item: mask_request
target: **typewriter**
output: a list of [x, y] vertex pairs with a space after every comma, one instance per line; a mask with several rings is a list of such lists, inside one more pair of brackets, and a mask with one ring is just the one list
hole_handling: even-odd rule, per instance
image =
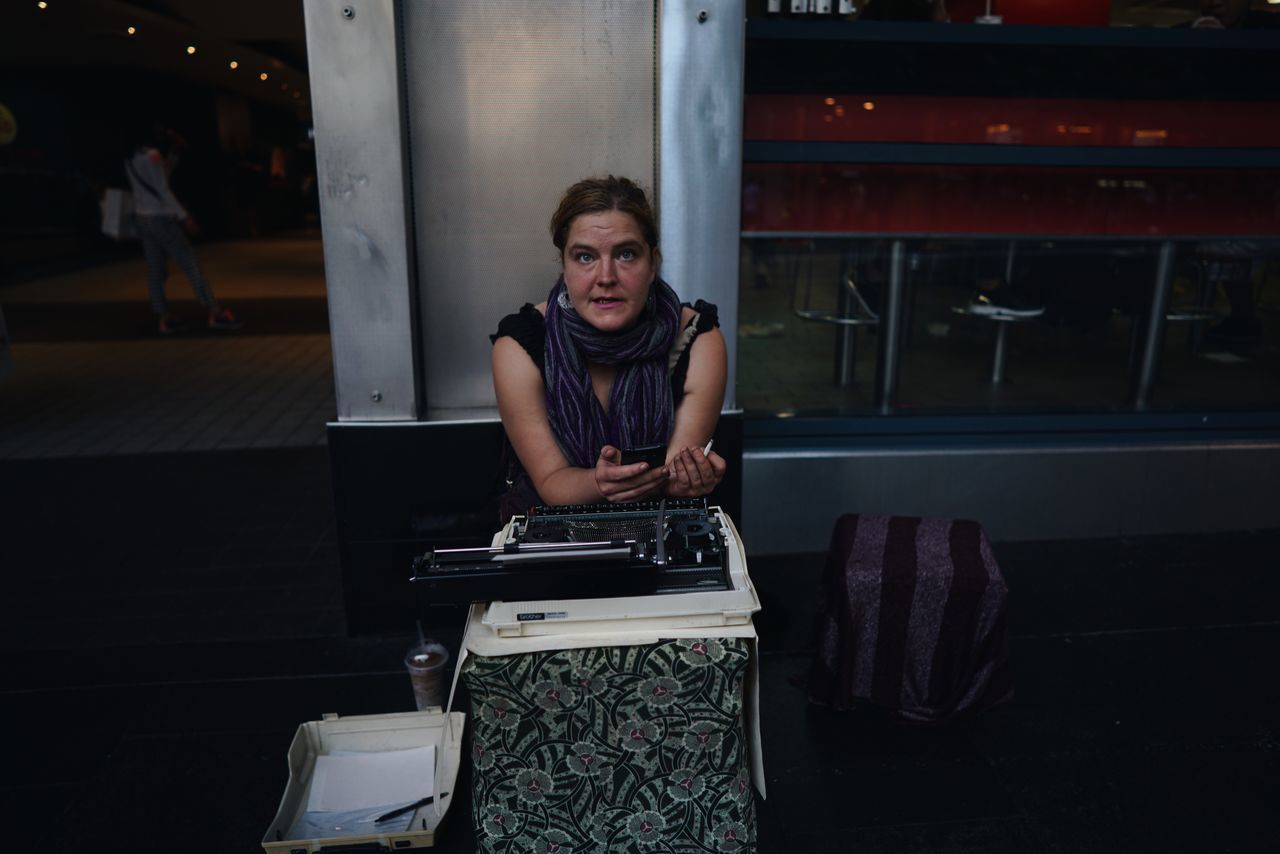
[[433, 602], [490, 602], [484, 622], [503, 633], [536, 634], [538, 623], [555, 623], [560, 630], [566, 623], [617, 619], [678, 618], [692, 619], [689, 625], [744, 623], [759, 606], [747, 575], [736, 530], [720, 508], [708, 506], [704, 499], [667, 499], [651, 502], [533, 507], [526, 515], [513, 517], [486, 548], [432, 549], [414, 560], [413, 581], [424, 586]]

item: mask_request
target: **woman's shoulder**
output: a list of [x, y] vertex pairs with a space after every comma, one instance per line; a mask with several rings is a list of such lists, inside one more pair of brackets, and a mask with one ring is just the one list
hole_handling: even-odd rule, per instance
[[718, 309], [716, 305], [700, 299], [691, 305], [687, 303], [682, 304], [682, 310], [681, 329], [692, 327], [696, 335], [702, 333], [719, 326]]
[[677, 336], [669, 355], [668, 368], [671, 376], [673, 393], [677, 404], [683, 395], [693, 349], [692, 345], [698, 336], [719, 326], [717, 306], [699, 299], [692, 305], [682, 304], [681, 334]]
[[504, 317], [499, 323], [497, 332], [489, 337], [494, 344], [501, 338], [508, 337], [520, 345], [541, 372], [545, 362], [545, 324], [543, 314], [545, 303], [536, 306], [527, 302], [518, 312]]
[[490, 335], [490, 340], [495, 342], [499, 337], [511, 337], [523, 344], [527, 341], [538, 340], [545, 338], [545, 326], [541, 306], [536, 306], [530, 303], [525, 303], [518, 312], [507, 315], [500, 320], [496, 333]]

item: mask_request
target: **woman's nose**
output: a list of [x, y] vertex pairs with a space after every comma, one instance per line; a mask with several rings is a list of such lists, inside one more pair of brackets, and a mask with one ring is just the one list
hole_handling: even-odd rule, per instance
[[617, 281], [616, 274], [616, 261], [612, 257], [604, 256], [601, 260], [598, 270], [598, 281], [602, 283], [613, 283]]

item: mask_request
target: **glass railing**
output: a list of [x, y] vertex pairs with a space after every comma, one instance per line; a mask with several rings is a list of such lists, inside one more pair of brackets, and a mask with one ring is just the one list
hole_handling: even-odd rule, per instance
[[1280, 243], [1278, 239], [987, 235], [965, 236], [885, 236], [748, 235], [742, 242], [737, 402], [750, 414], [775, 415], [958, 412], [1100, 412], [1201, 409], [1280, 410]]

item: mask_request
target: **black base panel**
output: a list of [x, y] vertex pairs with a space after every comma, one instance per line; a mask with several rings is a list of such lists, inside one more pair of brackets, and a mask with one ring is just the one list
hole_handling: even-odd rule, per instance
[[427, 570], [414, 581], [424, 589], [427, 599], [439, 603], [465, 603], [498, 600], [509, 601], [599, 598], [653, 594], [657, 586], [657, 575], [653, 567], [635, 567], [606, 562], [584, 561], [542, 568], [472, 567], [442, 572]]
[[516, 568], [477, 566], [439, 570], [423, 569], [414, 580], [426, 600], [435, 604], [463, 604], [496, 600], [513, 601], [560, 599], [564, 600], [652, 595], [674, 593], [719, 591], [728, 589], [724, 569], [720, 567], [696, 567], [659, 570], [652, 566], [620, 566], [616, 563], [583, 561], [547, 567], [528, 566]]
[[[411, 631], [417, 619], [428, 625], [459, 619], [454, 596], [440, 591], [440, 599], [411, 581], [414, 559], [432, 548], [487, 546], [499, 528], [498, 499], [505, 487], [502, 465], [504, 436], [499, 421], [392, 424], [335, 424], [329, 426], [328, 439], [342, 568], [345, 616], [349, 634], [356, 636]], [[728, 461], [728, 473], [707, 501], [722, 507], [745, 532], [741, 515], [742, 416], [722, 415], [715, 434], [715, 450]], [[542, 589], [537, 598], [548, 598], [551, 594]], [[444, 611], [434, 611], [437, 605], [451, 606]]]

